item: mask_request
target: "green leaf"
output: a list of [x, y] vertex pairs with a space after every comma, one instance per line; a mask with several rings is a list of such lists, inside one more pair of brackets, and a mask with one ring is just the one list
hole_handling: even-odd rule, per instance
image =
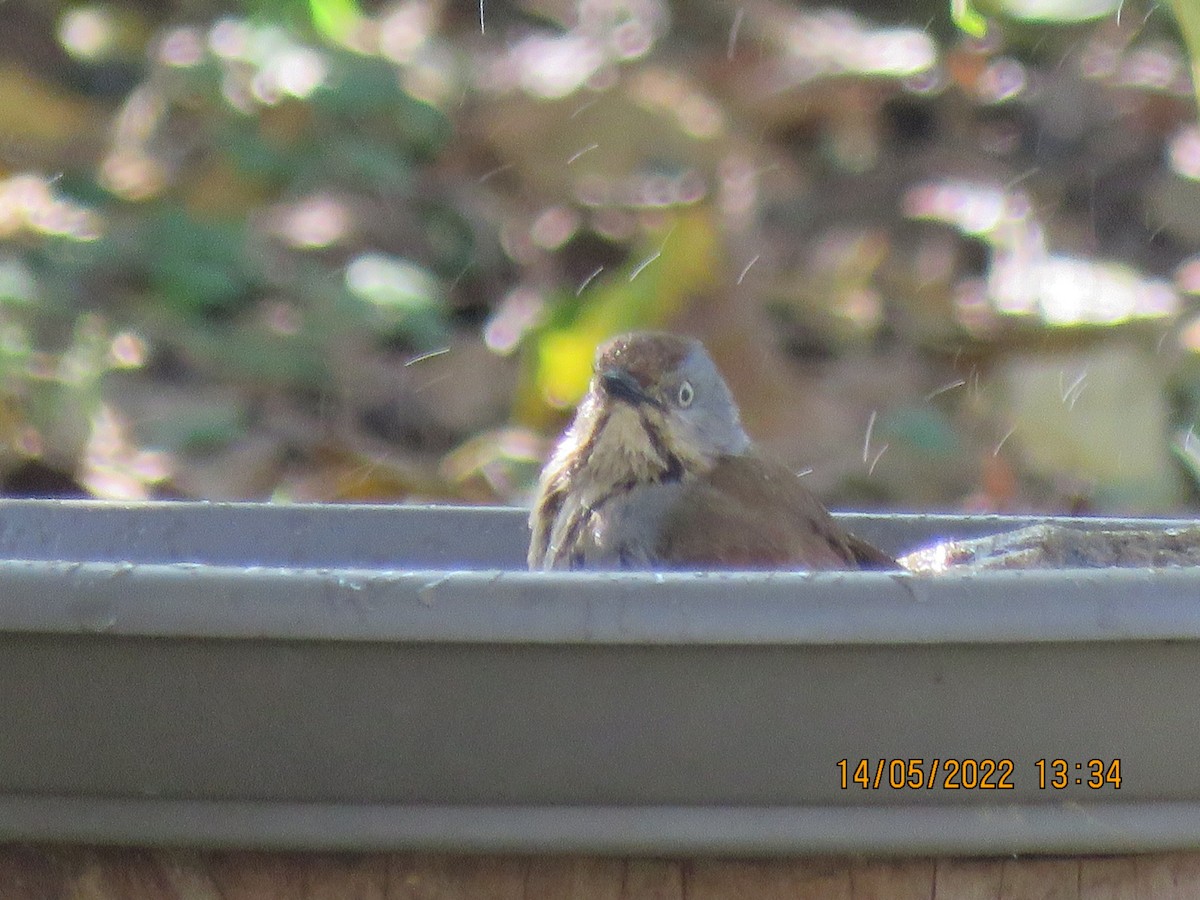
[[244, 435], [246, 428], [243, 404], [229, 400], [217, 401], [201, 397], [172, 403], [169, 415], [145, 418], [135, 424], [139, 444], [171, 452], [189, 452], [225, 446]]
[[976, 38], [981, 38], [986, 35], [988, 27], [986, 18], [977, 11], [970, 0], [951, 0], [951, 13], [953, 21], [962, 31]]
[[332, 65], [327, 87], [314, 93], [312, 97], [314, 106], [326, 112], [350, 116], [390, 113], [403, 94], [400, 88], [395, 68], [382, 60], [355, 56], [348, 53], [335, 55], [331, 60]]
[[[190, 358], [201, 361], [230, 382], [240, 381], [262, 384], [321, 387], [327, 384], [329, 375], [322, 343], [328, 335], [305, 329], [294, 335], [277, 334], [260, 327], [233, 327], [176, 316], [171, 338], [186, 349]], [[168, 316], [163, 320], [169, 323], [172, 317]]]
[[330, 77], [326, 87], [312, 94], [312, 103], [318, 111], [353, 121], [355, 130], [361, 133], [364, 129], [363, 121], [375, 117], [389, 129], [385, 135], [378, 127], [372, 133], [385, 140], [396, 142], [407, 152], [429, 158], [445, 146], [452, 134], [452, 126], [445, 114], [435, 107], [410, 95], [401, 88], [395, 67], [381, 60], [366, 58], [344, 53], [333, 57]]
[[250, 287], [245, 250], [246, 226], [244, 222], [202, 222], [191, 217], [181, 207], [172, 207], [148, 218], [143, 232], [144, 254], [152, 284], [173, 307], [185, 311], [197, 311], [231, 307], [244, 298]]
[[452, 126], [449, 119], [437, 108], [429, 104], [404, 94], [403, 99], [398, 105], [395, 119], [401, 138], [408, 146], [411, 152], [425, 158], [431, 158], [444, 148], [452, 136]]
[[375, 191], [401, 191], [409, 185], [412, 167], [410, 157], [390, 142], [372, 140], [361, 133], [339, 133], [322, 139], [315, 151], [319, 154], [309, 175], [316, 181], [328, 180], [334, 173], [339, 180]]
[[355, 0], [309, 0], [310, 16], [315, 29], [329, 39], [340, 42], [347, 38], [353, 29], [362, 20], [362, 14]]
[[36, 275], [24, 261], [17, 257], [0, 257], [0, 304], [31, 305], [38, 299], [40, 291]]
[[1197, 96], [1197, 101], [1200, 105], [1200, 3], [1195, 0], [1171, 0], [1171, 6], [1179, 25], [1189, 52], [1193, 83]]
[[240, 172], [251, 178], [281, 180], [288, 176], [294, 166], [293, 154], [284, 149], [274, 146], [264, 138], [255, 124], [239, 120], [231, 123], [218, 131], [217, 144], [227, 155]]

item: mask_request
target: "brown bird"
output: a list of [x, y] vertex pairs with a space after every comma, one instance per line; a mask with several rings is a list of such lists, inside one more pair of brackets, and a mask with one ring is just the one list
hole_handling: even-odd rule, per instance
[[810, 569], [899, 568], [890, 556], [842, 529], [792, 470], [759, 454], [742, 428], [738, 409], [728, 388], [703, 346], [697, 340], [664, 333], [631, 333], [611, 340], [598, 349], [592, 381], [571, 425], [543, 471], [530, 520], [532, 535], [527, 562], [532, 569], [622, 568], [787, 568]]

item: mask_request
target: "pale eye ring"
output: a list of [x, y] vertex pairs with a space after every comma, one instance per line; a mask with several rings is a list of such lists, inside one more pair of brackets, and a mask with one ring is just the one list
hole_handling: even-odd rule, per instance
[[690, 406], [694, 400], [695, 392], [690, 382], [685, 381], [680, 384], [677, 395], [677, 403], [682, 408], [686, 408]]

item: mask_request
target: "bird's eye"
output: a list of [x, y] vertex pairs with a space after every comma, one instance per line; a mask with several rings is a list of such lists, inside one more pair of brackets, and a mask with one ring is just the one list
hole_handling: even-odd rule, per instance
[[684, 381], [679, 387], [677, 395], [677, 403], [682, 408], [686, 408], [690, 406], [694, 399], [694, 390], [690, 382]]

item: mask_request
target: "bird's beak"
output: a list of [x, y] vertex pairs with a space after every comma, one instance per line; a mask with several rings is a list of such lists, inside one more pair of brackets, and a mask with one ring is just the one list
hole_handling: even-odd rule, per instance
[[600, 383], [606, 395], [613, 399], [620, 400], [635, 406], [643, 404], [657, 405], [653, 398], [648, 395], [637, 381], [628, 373], [619, 369], [607, 369], [600, 374]]

